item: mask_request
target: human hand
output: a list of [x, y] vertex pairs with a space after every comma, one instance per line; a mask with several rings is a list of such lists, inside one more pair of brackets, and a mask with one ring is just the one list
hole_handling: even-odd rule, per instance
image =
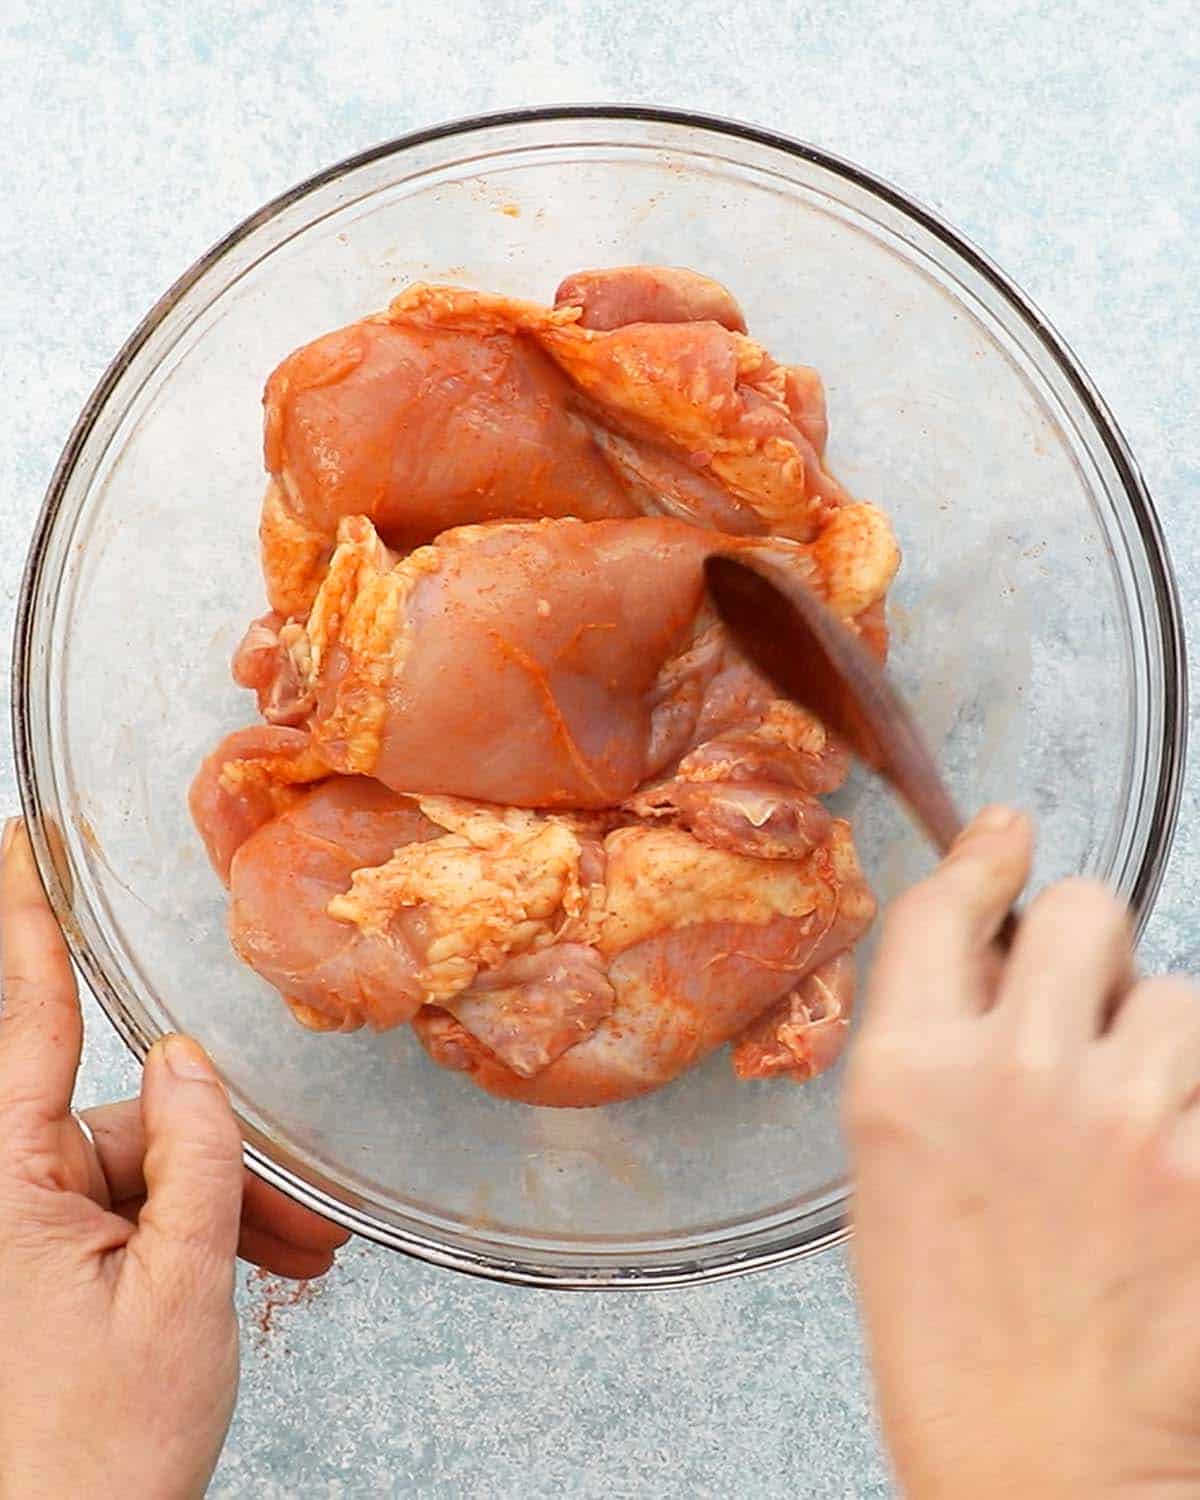
[[0, 1494], [0, 1500], [34, 1497], [191, 1497], [202, 1493], [215, 1465], [233, 1409], [239, 1364], [233, 1297], [235, 1251], [282, 1275], [311, 1276], [325, 1271], [345, 1234], [243, 1173], [240, 1135], [226, 1095], [202, 1050], [186, 1037], [166, 1038], [147, 1057], [141, 1099], [87, 1112], [94, 1147], [69, 1113], [82, 1040], [81, 1015], [65, 945], [44, 897], [26, 834], [10, 823], [0, 869], [0, 945], [4, 951], [0, 1017]]
[[935, 875], [894, 903], [886, 922], [865, 1022], [849, 1068], [846, 1113], [857, 1177], [856, 1262], [883, 1426], [905, 1494], [916, 1500], [1016, 1498], [1024, 1500], [1096, 1500], [1200, 1494], [1200, 1011], [1194, 986], [1178, 978], [1135, 981], [1127, 912], [1102, 886], [1072, 879], [1043, 893], [1024, 915], [1007, 961], [988, 945], [1029, 875], [1032, 835], [1026, 819], [994, 808], [976, 819]]

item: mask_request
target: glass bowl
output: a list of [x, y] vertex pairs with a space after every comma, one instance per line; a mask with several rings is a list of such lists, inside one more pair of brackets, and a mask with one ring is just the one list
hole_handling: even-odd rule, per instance
[[[188, 819], [184, 792], [201, 756], [253, 709], [229, 678], [229, 652], [263, 600], [255, 539], [261, 490], [260, 395], [265, 375], [296, 344], [381, 307], [411, 279], [440, 279], [543, 300], [577, 267], [635, 262], [686, 263], [726, 282], [743, 303], [751, 330], [778, 356], [818, 366], [828, 384], [832, 469], [852, 491], [889, 509], [905, 553], [892, 604], [894, 663], [965, 807], [1005, 798], [1032, 810], [1040, 826], [1038, 881], [1081, 870], [1110, 878], [1144, 919], [1164, 866], [1176, 814], [1186, 726], [1182, 631], [1170, 567], [1152, 505], [1123, 439], [1083, 372], [1034, 308], [984, 257], [936, 217], [859, 168], [762, 130], [663, 110], [609, 108], [533, 110], [442, 127], [392, 142], [330, 169], [263, 208], [203, 257], [155, 306], [112, 363], [70, 437], [36, 528], [18, 616], [13, 697], [20, 784], [46, 883], [81, 969], [115, 1025], [138, 1056], [167, 1028], [193, 1032], [216, 1059], [242, 1120], [253, 1170], [358, 1233], [441, 1264], [527, 1285], [599, 1287], [689, 1283], [774, 1263], [832, 1244], [846, 1233], [847, 1191], [834, 1073], [806, 1086], [736, 1083], [724, 1053], [662, 1092], [624, 1105], [586, 1112], [539, 1111], [495, 1100], [429, 1063], [409, 1033], [317, 1037], [298, 1028], [273, 992], [233, 958], [225, 936], [225, 900]], [[842, 794], [875, 887], [884, 901], [929, 868], [923, 841], [879, 785], [859, 777]]]

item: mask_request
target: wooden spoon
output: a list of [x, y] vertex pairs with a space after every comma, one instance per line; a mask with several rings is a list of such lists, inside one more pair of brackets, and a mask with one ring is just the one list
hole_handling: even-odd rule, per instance
[[[789, 570], [767, 552], [746, 548], [734, 556], [713, 553], [705, 561], [706, 582], [713, 605], [746, 656], [786, 695], [817, 716], [860, 760], [887, 780], [904, 801], [939, 852], [944, 855], [963, 828], [963, 821], [911, 713], [880, 665], [858, 638]], [[1016, 919], [1011, 911], [995, 939], [1004, 950], [1011, 946]]]

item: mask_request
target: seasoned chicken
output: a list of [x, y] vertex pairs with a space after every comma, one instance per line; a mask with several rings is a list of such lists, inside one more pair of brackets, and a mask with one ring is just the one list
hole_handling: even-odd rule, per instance
[[[741, 309], [727, 289], [711, 279], [681, 268], [636, 266], [575, 273], [564, 280], [556, 291], [555, 308], [579, 308], [579, 328], [606, 331], [638, 323], [716, 322], [735, 335], [748, 332]], [[818, 456], [824, 458], [828, 432], [823, 386], [818, 371], [804, 365], [781, 366], [764, 353], [753, 382], [760, 392], [780, 402]]]
[[[588, 1003], [572, 1006], [573, 1024], [588, 1010], [611, 1008], [611, 992], [595, 963], [581, 962], [570, 932], [584, 920], [588, 886], [603, 868], [600, 840], [586, 822], [449, 799], [404, 797], [367, 778], [334, 776], [303, 792], [284, 811], [248, 833], [229, 861], [231, 939], [238, 955], [279, 989], [303, 1023], [317, 1029], [389, 1028], [410, 1019], [422, 1003], [448, 1004], [471, 987], [495, 997], [487, 1008], [503, 1008], [505, 986], [561, 990], [567, 971]], [[538, 964], [537, 955], [555, 944], [553, 962]]]
[[283, 615], [307, 611], [342, 517], [365, 514], [392, 546], [412, 547], [455, 525], [501, 518], [574, 515], [589, 519], [635, 513], [627, 492], [567, 404], [567, 380], [536, 344], [495, 320], [485, 334], [384, 315], [327, 335], [293, 354], [272, 374], [265, 390], [265, 459], [270, 479], [262, 511], [261, 538], [270, 603]]
[[228, 885], [231, 859], [249, 836], [297, 803], [309, 785], [330, 775], [330, 768], [315, 750], [308, 732], [281, 726], [253, 726], [231, 733], [203, 762], [189, 791], [189, 809], [217, 874]]
[[[730, 704], [729, 681], [748, 682], [756, 720], [772, 698], [744, 664], [730, 664], [731, 649], [718, 627], [702, 625], [703, 559], [715, 547], [742, 544], [665, 518], [587, 523], [565, 520], [458, 528], [395, 563], [367, 522], [358, 518], [342, 523], [341, 539], [303, 631], [295, 623], [275, 629], [278, 668], [270, 671], [269, 621], [256, 622], [238, 660], [238, 677], [257, 686], [262, 712], [309, 722], [316, 750], [337, 772], [373, 775], [396, 790], [444, 793], [523, 806], [605, 807], [619, 804], [696, 742], [696, 726], [744, 728], [750, 709]], [[885, 520], [872, 506], [844, 507], [815, 544], [773, 541], [770, 547], [850, 618], [882, 596], [896, 567], [896, 548]]]
[[636, 266], [575, 273], [560, 284], [552, 307], [450, 287], [412, 286], [387, 311], [300, 348], [271, 375], [265, 396], [268, 487], [259, 528], [270, 609], [248, 628], [232, 665], [266, 722], [231, 733], [202, 764], [190, 792], [191, 812], [229, 897], [233, 949], [283, 996], [298, 1022], [320, 1032], [413, 1025], [431, 1059], [495, 1095], [534, 1105], [583, 1108], [632, 1098], [666, 1084], [725, 1043], [738, 1077], [809, 1079], [835, 1062], [847, 1034], [854, 989], [853, 947], [875, 913], [848, 828], [821, 801], [846, 776], [846, 753], [815, 718], [784, 699], [742, 657], [704, 599], [703, 562], [714, 550], [779, 559], [883, 658], [888, 645], [884, 600], [900, 558], [885, 514], [844, 494], [825, 468], [826, 416], [821, 379], [809, 368], [781, 364], [749, 337], [740, 307], [725, 287], [686, 269]]
[[353, 1030], [369, 1019], [378, 1027], [394, 1026], [412, 1018], [424, 997], [418, 982], [420, 936], [410, 943], [401, 920], [387, 933], [367, 931], [336, 921], [329, 911], [330, 902], [347, 892], [356, 870], [385, 862], [397, 847], [417, 848], [443, 831], [425, 817], [417, 803], [364, 778], [333, 778], [302, 794], [286, 811], [259, 827], [234, 852], [229, 866], [231, 942], [238, 955], [279, 990], [300, 1022], [317, 1030]]
[[[827, 838], [832, 818], [818, 798], [837, 789], [846, 773], [846, 755], [817, 721], [790, 703], [770, 698], [762, 680], [753, 678], [757, 691], [738, 705], [739, 719], [713, 738], [706, 738], [703, 716], [696, 734], [702, 741], [674, 766], [669, 776], [645, 786], [624, 804], [632, 813], [647, 820], [686, 828], [708, 845], [765, 858], [798, 858]], [[754, 677], [742, 663], [729, 671]], [[711, 690], [715, 697], [722, 687], [719, 680]]]
[[855, 961], [852, 953], [846, 950], [808, 974], [789, 994], [785, 995], [748, 1026], [731, 1048], [734, 1072], [742, 1079], [784, 1077], [803, 1083], [827, 1070], [839, 1058], [848, 1037], [855, 982]]
[[872, 920], [875, 905], [860, 872], [845, 823], [833, 823], [826, 843], [798, 863], [755, 860], [711, 849], [679, 831], [633, 827], [609, 834], [604, 891], [590, 930], [614, 991], [612, 1010], [584, 1037], [535, 1074], [523, 1075], [493, 1051], [453, 1008], [435, 1005], [420, 1010], [413, 1024], [428, 1052], [440, 1065], [463, 1072], [487, 1092], [539, 1106], [597, 1106], [635, 1097], [670, 1082], [744, 1029], [808, 974], [854, 943]]
[[730, 292], [716, 281], [685, 268], [630, 266], [573, 273], [561, 282], [555, 294], [555, 308], [578, 308], [581, 327], [606, 331], [633, 323], [664, 323], [714, 321], [733, 332], [746, 333], [743, 313]]
[[[235, 951], [280, 991], [301, 1023], [316, 1030], [385, 1029], [413, 1019], [436, 1062], [469, 1073], [483, 1088], [532, 1103], [590, 1105], [629, 1097], [668, 1081], [719, 1045], [743, 1033], [734, 1062], [747, 1076], [798, 1070], [829, 1053], [830, 1006], [804, 1008], [789, 992], [811, 968], [853, 943], [874, 912], [845, 824], [832, 822], [823, 841], [800, 860], [760, 860], [713, 847], [681, 830], [630, 823], [603, 833], [602, 824], [572, 815], [545, 815], [444, 798], [401, 796], [366, 778], [332, 776], [247, 836], [230, 861], [230, 932]], [[744, 1028], [771, 1005], [763, 1026], [751, 1033]], [[784, 1065], [771, 1053], [790, 1046]]]
[[[502, 1011], [506, 984], [562, 993], [564, 973], [578, 979], [568, 1013], [552, 1017], [565, 1047], [589, 1015], [593, 1022], [611, 1007], [611, 991], [596, 963], [590, 972], [568, 942], [570, 924], [584, 911], [583, 881], [594, 868], [598, 844], [562, 820], [456, 801], [403, 797], [366, 778], [334, 777], [316, 787], [247, 838], [230, 861], [230, 939], [241, 958], [281, 991], [299, 1021], [317, 1030], [386, 1029], [410, 1020], [423, 1003], [449, 1004], [475, 984], [495, 997], [485, 1009]], [[552, 963], [538, 967], [538, 955], [560, 941]], [[512, 1039], [515, 1050], [532, 1045], [528, 1027]], [[552, 1046], [542, 1029], [537, 1047]]]
[[407, 550], [456, 525], [497, 519], [665, 513], [732, 532], [810, 537], [842, 494], [821, 466], [826, 431], [823, 392], [814, 371], [779, 365], [745, 334], [740, 311], [726, 289], [690, 271], [634, 267], [567, 277], [553, 308], [452, 288], [416, 285], [394, 301], [387, 312], [329, 334], [288, 356], [266, 383], [264, 455], [269, 478], [260, 527], [268, 596], [279, 615], [303, 615], [311, 603], [343, 517], [366, 515], [389, 546]]
[[[661, 457], [684, 463], [725, 515], [738, 517], [728, 531], [812, 538], [846, 496], [822, 465], [826, 430], [823, 391], [814, 370], [778, 364], [756, 341], [713, 320], [652, 322], [634, 321], [611, 328], [587, 327], [581, 303], [562, 303], [553, 309], [449, 287], [415, 285], [392, 302], [387, 317], [404, 323], [465, 332], [500, 322], [536, 340], [571, 380], [570, 402], [591, 428], [618, 471], [629, 481], [640, 508], [658, 511], [664, 498], [633, 481], [622, 452], [643, 452], [646, 463]], [[701, 524], [718, 525], [721, 517], [700, 508], [692, 518]]]
[[[592, 331], [573, 324], [549, 324], [539, 338], [581, 395], [580, 410], [639, 450], [679, 460], [722, 493], [722, 517], [694, 506], [693, 519], [711, 525], [731, 513], [738, 516], [737, 531], [812, 538], [846, 496], [824, 469], [813, 435], [823, 435], [823, 423], [810, 410], [814, 394], [751, 340], [711, 322], [667, 325], [636, 324], [608, 331]], [[624, 463], [610, 446], [606, 450], [628, 480], [636, 460]], [[644, 493], [641, 504], [659, 509], [662, 502]]]

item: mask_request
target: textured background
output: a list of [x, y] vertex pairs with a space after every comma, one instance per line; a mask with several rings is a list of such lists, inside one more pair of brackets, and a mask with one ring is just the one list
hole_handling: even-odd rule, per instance
[[[850, 0], [842, 7], [773, 1], [560, 0], [539, 10], [514, 0], [397, 4], [294, 0], [287, 4], [8, 0], [0, 26], [0, 358], [6, 399], [0, 415], [0, 632], [8, 634], [25, 544], [48, 476], [75, 414], [108, 360], [152, 300], [229, 225], [313, 170], [384, 138], [449, 117], [520, 104], [608, 99], [690, 106], [774, 126], [856, 159], [932, 204], [985, 247], [1043, 307], [1094, 376], [1132, 442], [1164, 518], [1188, 614], [1200, 597], [1200, 523], [1197, 518], [1200, 315], [1200, 32], [1185, 0], [1064, 1]], [[298, 1294], [250, 1274], [244, 1279], [245, 1367], [241, 1406], [213, 1492], [220, 1496], [738, 1496], [871, 1497], [889, 1493], [875, 1437], [844, 1256], [831, 1254], [797, 1268], [688, 1293], [570, 1299], [486, 1287], [367, 1248], [352, 1248], [328, 1282]], [[1150, 966], [1195, 966], [1200, 931], [1192, 906], [1200, 865], [1194, 775], [1173, 862], [1145, 947]], [[102, 1017], [91, 1006], [81, 1102], [128, 1093], [134, 1073]], [[0, 811], [16, 806], [6, 724], [0, 735]]]

